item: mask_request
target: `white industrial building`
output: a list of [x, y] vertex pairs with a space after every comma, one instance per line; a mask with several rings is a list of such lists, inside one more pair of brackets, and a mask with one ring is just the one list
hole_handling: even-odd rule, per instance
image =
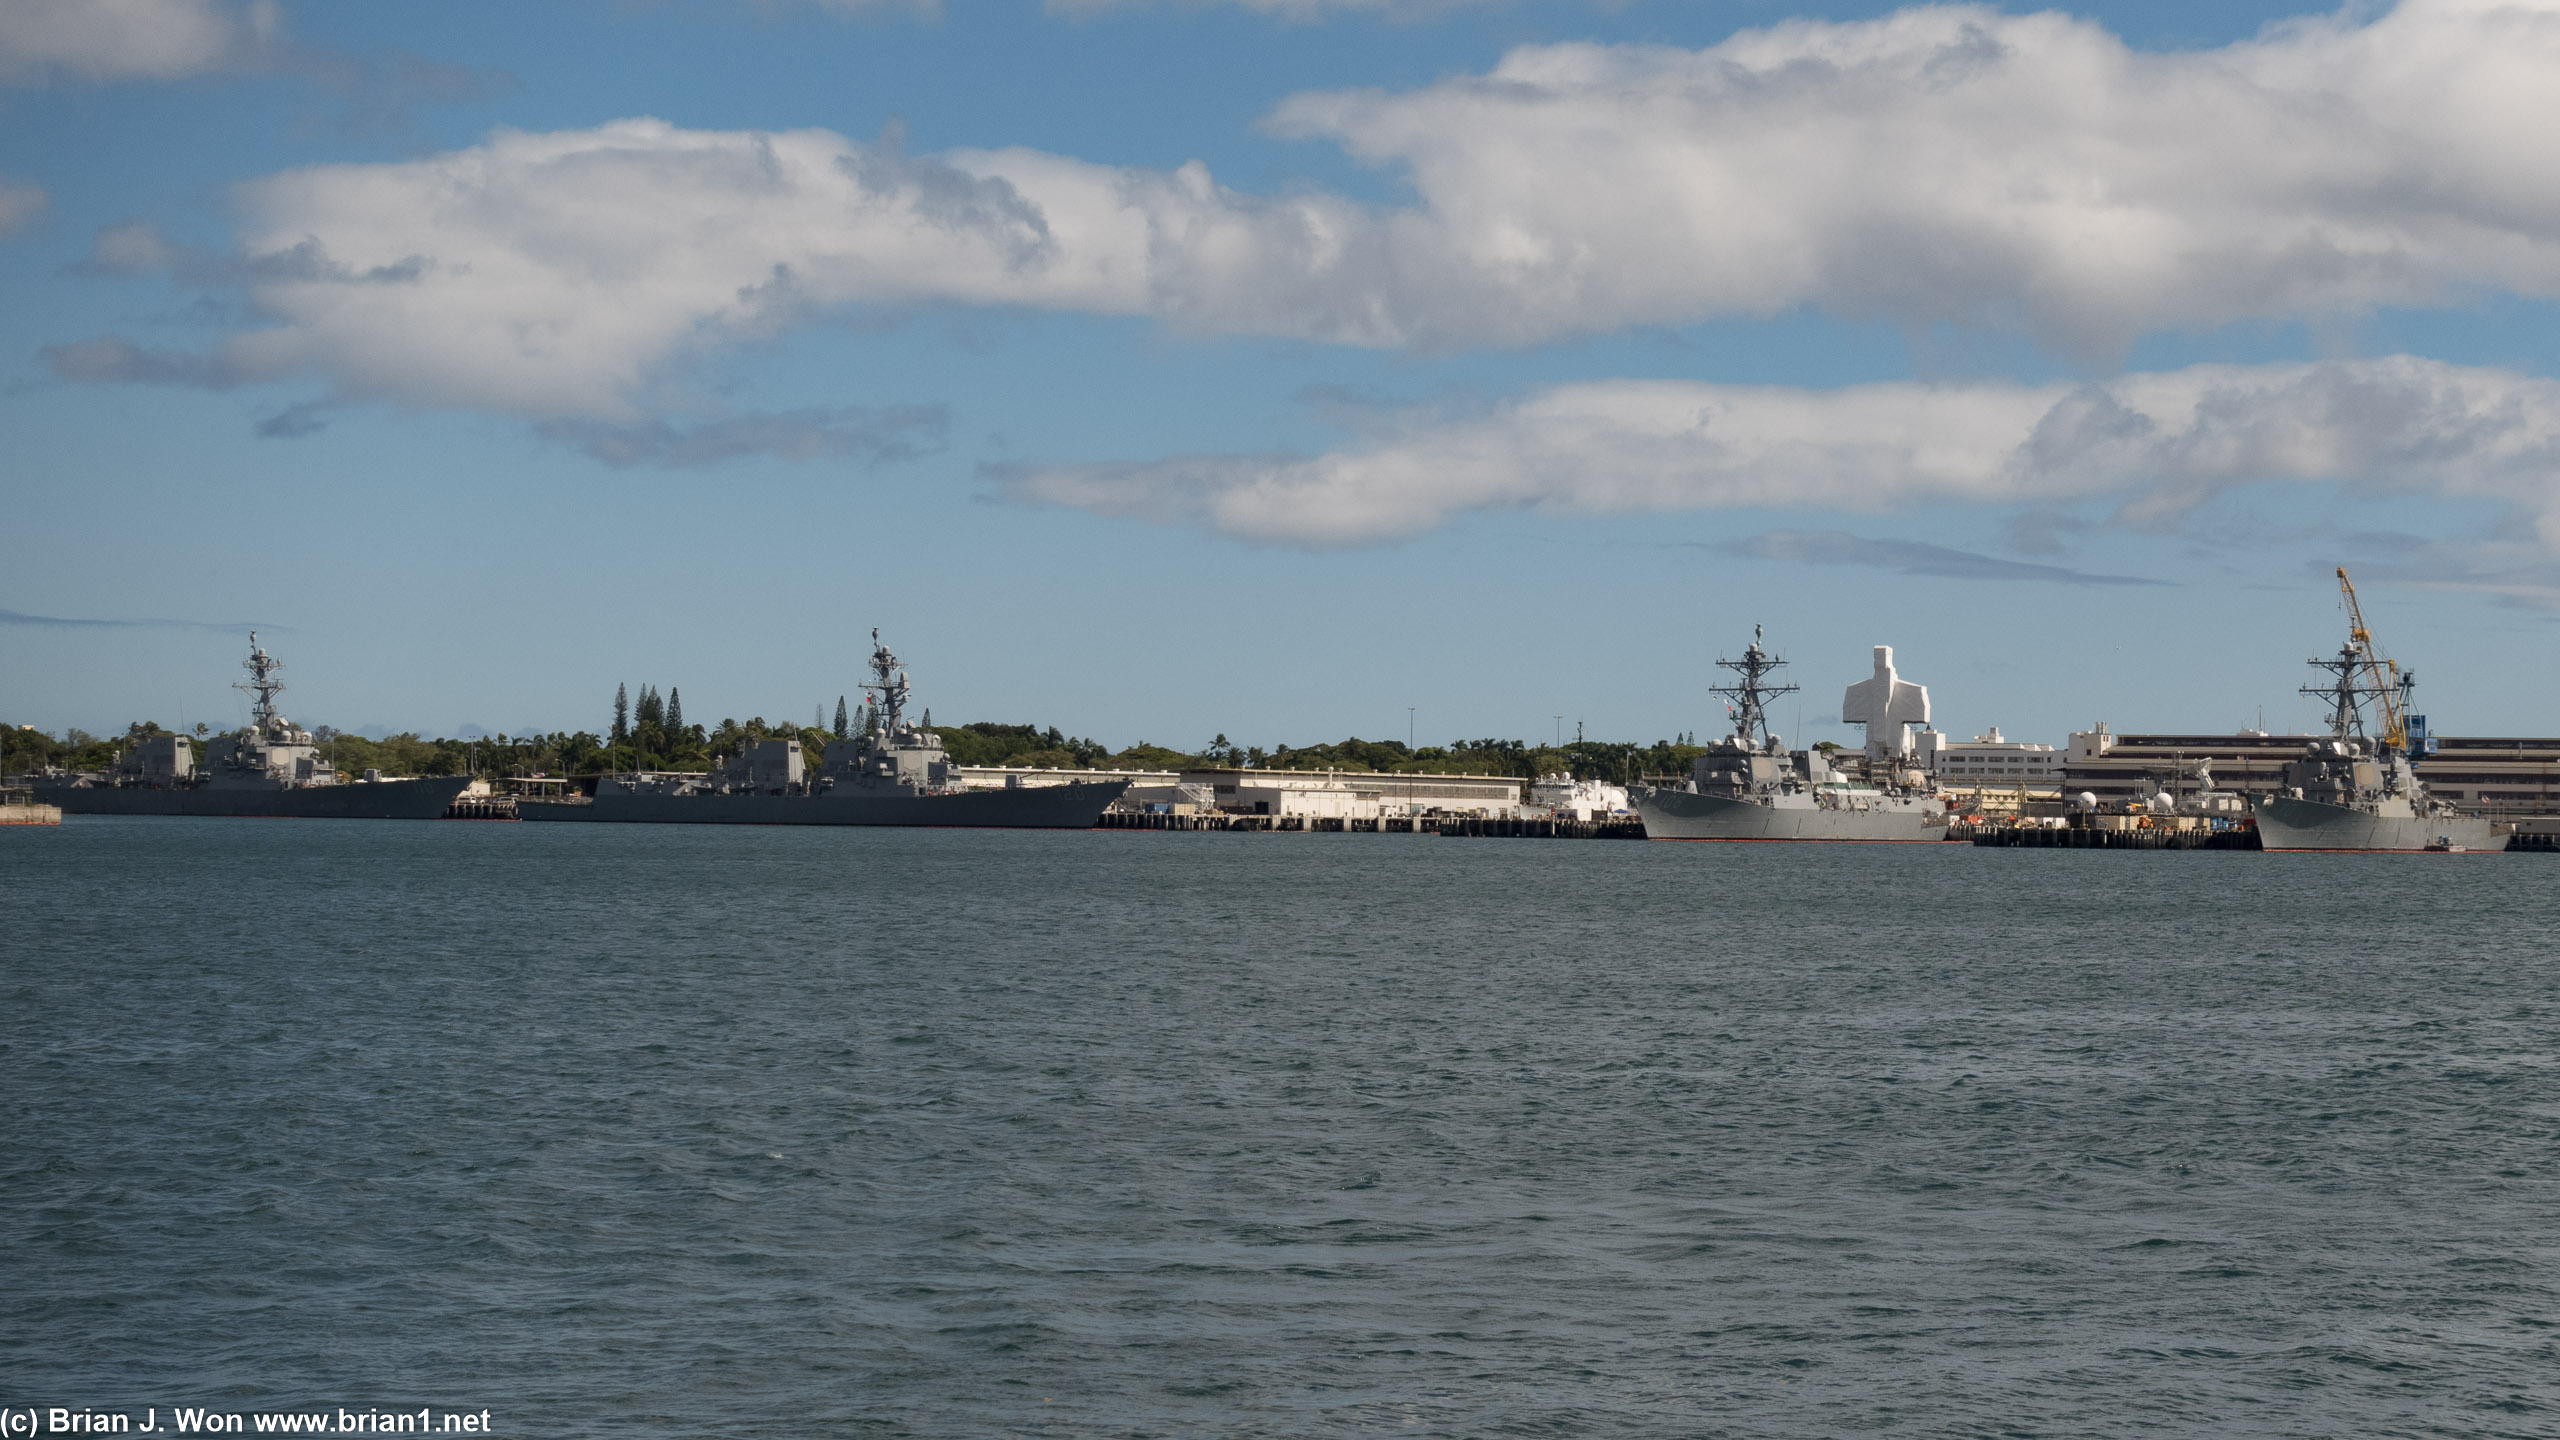
[[1970, 741], [1953, 741], [1939, 731], [1921, 731], [1915, 747], [1922, 767], [1940, 787], [2053, 789], [2060, 785], [2066, 756], [2054, 746], [2007, 740], [1996, 727]]
[[1206, 798], [1201, 810], [1237, 815], [1261, 815], [1356, 820], [1437, 814], [1482, 817], [1512, 817], [1523, 801], [1523, 784], [1518, 778], [1497, 776], [1217, 768], [1182, 772], [1178, 788]]

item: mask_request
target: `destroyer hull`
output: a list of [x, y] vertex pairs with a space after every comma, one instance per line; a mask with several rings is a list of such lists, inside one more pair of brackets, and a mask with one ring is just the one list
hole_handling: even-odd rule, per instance
[[70, 814], [272, 818], [393, 819], [439, 819], [469, 782], [467, 777], [442, 777], [309, 787], [303, 789], [92, 787], [69, 785], [36, 785], [36, 799]]
[[1724, 797], [1666, 790], [1637, 793], [1634, 802], [1651, 840], [1711, 841], [1914, 843], [1943, 840], [1945, 830], [1928, 824], [1932, 812], [1890, 806], [1871, 809], [1784, 808]]
[[2357, 809], [2315, 801], [2276, 797], [2263, 802], [2257, 814], [2257, 830], [2266, 851], [2347, 851], [2414, 852], [2430, 850], [2491, 851], [2502, 848], [2489, 821], [2472, 817], [2378, 816]]
[[917, 796], [820, 793], [816, 795], [608, 795], [587, 803], [521, 801], [517, 815], [524, 821], [608, 823], [1090, 829], [1130, 782], [1119, 781]]

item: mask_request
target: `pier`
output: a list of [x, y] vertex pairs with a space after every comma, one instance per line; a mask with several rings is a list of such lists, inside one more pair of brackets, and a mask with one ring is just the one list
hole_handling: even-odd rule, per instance
[[2262, 846], [2255, 828], [2195, 829], [2139, 828], [2109, 829], [2066, 827], [1990, 825], [1950, 827], [1949, 839], [1969, 839], [1975, 846], [2001, 848], [2053, 848], [2143, 850], [2260, 850]]
[[511, 795], [465, 795], [459, 797], [448, 806], [442, 818], [454, 820], [513, 821], [519, 819], [516, 797]]
[[1101, 814], [1094, 828], [1102, 830], [1191, 831], [1295, 833], [1362, 833], [1425, 834], [1456, 821], [1437, 817], [1338, 817], [1295, 815], [1237, 814], [1217, 812], [1183, 813], [1113, 810]]
[[1442, 837], [1541, 838], [1643, 840], [1648, 838], [1642, 820], [1582, 821], [1540, 818], [1471, 818], [1449, 818], [1440, 822], [1438, 832]]
[[1151, 812], [1108, 811], [1099, 818], [1095, 828], [1105, 830], [1198, 831], [1277, 833], [1347, 833], [1432, 834], [1448, 838], [1646, 839], [1641, 820], [1581, 821], [1552, 818], [1491, 818], [1464, 816], [1374, 817], [1279, 816], [1210, 812], [1182, 814]]
[[56, 806], [35, 801], [32, 788], [12, 787], [0, 788], [0, 826], [25, 825], [57, 825], [61, 823], [61, 810]]

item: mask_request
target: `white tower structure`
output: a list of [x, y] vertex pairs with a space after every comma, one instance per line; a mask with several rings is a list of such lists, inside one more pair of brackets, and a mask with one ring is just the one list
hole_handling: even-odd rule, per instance
[[1874, 672], [1870, 678], [1847, 687], [1841, 713], [1843, 722], [1865, 725], [1866, 735], [1865, 751], [1872, 774], [1899, 767], [1913, 747], [1911, 726], [1926, 724], [1931, 716], [1926, 687], [1900, 680], [1895, 673], [1891, 646], [1874, 646]]

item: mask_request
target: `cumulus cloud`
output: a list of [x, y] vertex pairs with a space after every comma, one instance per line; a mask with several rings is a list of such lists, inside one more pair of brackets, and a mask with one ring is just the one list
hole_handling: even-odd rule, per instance
[[[641, 397], [664, 366], [700, 346], [756, 336], [835, 307], [965, 301], [1124, 311], [1143, 308], [1144, 268], [1117, 265], [1127, 237], [1096, 240], [1087, 231], [1129, 223], [1110, 204], [1033, 206], [1007, 178], [822, 132], [695, 132], [645, 120], [553, 135], [501, 132], [474, 149], [402, 164], [332, 166], [289, 172], [243, 188], [244, 243], [218, 265], [128, 225], [101, 234], [87, 266], [105, 272], [166, 265], [203, 283], [237, 285], [272, 325], [231, 337], [234, 364], [266, 374], [318, 372], [350, 396], [492, 410], [546, 419], [637, 420]], [[1066, 175], [1059, 188], [1107, 198], [1119, 184], [1109, 171], [1031, 156], [1020, 168]]]
[[2560, 295], [2560, 190], [2543, 136], [2560, 131], [2560, 0], [2412, 0], [2375, 20], [2307, 19], [2214, 51], [2151, 55], [2069, 16], [1933, 6], [1857, 23], [1789, 22], [1700, 50], [1590, 45], [1523, 47], [1492, 70], [1410, 91], [1301, 94], [1273, 114], [1278, 133], [1335, 142], [1410, 182], [1410, 203], [1377, 206], [1317, 192], [1258, 197], [1222, 186], [1197, 162], [1172, 171], [1111, 167], [1021, 148], [920, 155], [823, 131], [709, 133], [642, 119], [550, 134], [501, 131], [475, 147], [411, 161], [298, 169], [244, 186], [233, 278], [270, 325], [239, 342], [264, 365], [323, 374], [347, 393], [559, 417], [631, 419], [650, 384], [698, 351], [853, 310], [983, 304], [1152, 317], [1182, 332], [1276, 335], [1363, 346], [1529, 345], [1615, 329], [1812, 308], [1915, 327], [1947, 322], [2024, 331], [2073, 354], [2105, 359], [2143, 330], [2432, 302], [2482, 289]]
[[2560, 122], [2560, 7], [2543, 0], [2412, 0], [2367, 25], [2346, 17], [2292, 22], [2254, 41], [2198, 53], [2137, 53], [2094, 24], [2053, 12], [2015, 17], [1976, 7], [1924, 7], [1857, 24], [1793, 21], [1701, 50], [1563, 44], [1514, 50], [1493, 71], [1404, 94], [1361, 92], [1296, 97], [1272, 121], [1283, 134], [1328, 138], [1409, 176], [1422, 204], [1396, 241], [1412, 247], [1398, 327], [1421, 340], [1537, 340], [1569, 332], [1714, 314], [1766, 314], [1803, 304], [1890, 322], [2018, 326], [2077, 353], [2106, 355], [2149, 328], [2433, 301], [2460, 287], [2491, 284], [2548, 295], [2560, 286], [2560, 189], [2535, 137]]
[[262, 61], [274, 47], [281, 29], [281, 10], [273, 0], [68, 0], [11, 0], [0, 8], [0, 83], [39, 83], [57, 78], [83, 81], [164, 80], [242, 67]]
[[28, 223], [48, 205], [48, 196], [39, 186], [15, 184], [0, 176], [0, 237], [5, 237]]
[[2339, 481], [2376, 489], [2488, 500], [2512, 508], [2542, 547], [2560, 550], [2560, 381], [2401, 356], [2369, 361], [2247, 367], [2211, 365], [2082, 385], [1881, 383], [1825, 391], [1662, 381], [1608, 381], [1559, 386], [1475, 416], [1408, 416], [1357, 447], [1315, 457], [1206, 455], [1136, 463], [990, 469], [989, 475], [1011, 499], [1206, 527], [1253, 540], [1316, 546], [1374, 543], [1421, 533], [1465, 512], [1520, 509], [1588, 513], [1754, 508], [1872, 512], [1927, 503], [2062, 504], [2112, 498], [2127, 524], [2165, 526], [2225, 488], [2266, 481]]

